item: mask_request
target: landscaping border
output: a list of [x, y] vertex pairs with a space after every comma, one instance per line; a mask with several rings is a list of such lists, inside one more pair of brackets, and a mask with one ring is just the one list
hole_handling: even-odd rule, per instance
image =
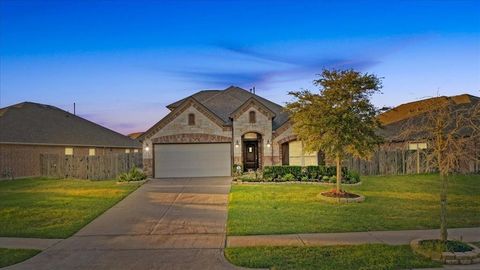
[[[330, 186], [334, 186], [337, 184], [335, 183], [318, 182], [314, 181], [245, 181], [233, 180], [232, 183], [235, 184], [241, 185], [242, 184], [251, 184], [255, 185], [274, 184], [304, 184]], [[342, 183], [342, 186], [357, 186], [362, 184], [362, 180], [360, 182], [352, 184], [350, 184]]]
[[424, 240], [430, 240], [428, 239], [415, 239], [410, 242], [410, 245], [413, 251], [425, 257], [427, 257], [435, 261], [441, 262], [445, 264], [452, 265], [464, 265], [475, 264], [480, 263], [480, 248], [474, 245], [468, 243], [464, 243], [473, 248], [473, 251], [463, 252], [447, 252], [437, 253], [425, 251], [420, 248], [420, 242]]
[[345, 198], [331, 197], [325, 196], [320, 193], [317, 195], [317, 199], [318, 198], [325, 201], [333, 203], [360, 203], [364, 201], [365, 201], [365, 196], [359, 194], [355, 194], [359, 196], [360, 197], [350, 198]]

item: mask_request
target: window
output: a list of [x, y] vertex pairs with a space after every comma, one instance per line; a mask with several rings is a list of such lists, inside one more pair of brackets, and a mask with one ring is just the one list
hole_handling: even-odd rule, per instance
[[134, 149], [134, 153], [138, 153], [138, 149]]
[[130, 149], [125, 149], [125, 153], [128, 153], [126, 154], [130, 153]]
[[73, 148], [67, 147], [65, 149], [65, 155], [73, 155]]
[[256, 123], [256, 115], [255, 111], [250, 111], [249, 114], [249, 123]]
[[288, 143], [289, 161], [289, 165], [302, 166], [318, 165], [318, 156], [316, 152], [305, 152], [303, 148], [303, 145], [301, 141], [292, 141]]
[[426, 149], [427, 147], [427, 143], [425, 142], [415, 142], [413, 143], [409, 143], [408, 148], [410, 150], [419, 150]]
[[96, 152], [95, 154], [95, 148], [90, 148], [89, 151], [89, 156], [95, 156]]
[[195, 125], [195, 115], [192, 113], [188, 115], [188, 125], [193, 126], [191, 125]]

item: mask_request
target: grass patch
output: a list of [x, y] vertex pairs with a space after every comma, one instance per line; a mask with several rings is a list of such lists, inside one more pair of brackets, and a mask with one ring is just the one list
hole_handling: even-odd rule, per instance
[[368, 245], [344, 246], [310, 247], [265, 247], [243, 248], [229, 248], [225, 249], [225, 257], [232, 263], [239, 266], [255, 268], [288, 269], [329, 269], [356, 270], [361, 269], [365, 270], [370, 269], [403, 269], [435, 267], [442, 265], [413, 253], [409, 246], [394, 246], [378, 244], [370, 244]]
[[115, 181], [96, 181], [35, 178], [36, 179], [22, 179], [10, 181], [0, 181], [0, 236], [5, 237], [59, 238], [67, 238], [79, 230], [99, 215], [111, 207], [138, 187], [138, 185], [117, 185]]
[[22, 249], [12, 249], [0, 248], [0, 268], [15, 264], [23, 261], [29, 258], [34, 256], [40, 252], [40, 250]]
[[[355, 204], [334, 204], [326, 202], [318, 198], [317, 194], [332, 188], [327, 186], [294, 184], [290, 185], [276, 185], [272, 184], [258, 185], [233, 185], [229, 200], [228, 235], [280, 234], [315, 232], [341, 232], [387, 230], [430, 229], [439, 228], [439, 210], [440, 179], [437, 174], [424, 175], [390, 176], [374, 176], [362, 178], [363, 185], [344, 187], [348, 192], [364, 195], [366, 199], [363, 203]], [[454, 176], [449, 182], [448, 207], [448, 224], [450, 228], [461, 227], [473, 227], [480, 226], [480, 175]]]
[[433, 239], [435, 240], [422, 240], [419, 244], [421, 249], [428, 251], [439, 253], [444, 252], [466, 252], [471, 251], [474, 249], [472, 247], [465, 243], [459, 241], [449, 240], [445, 242], [441, 241], [443, 240]]

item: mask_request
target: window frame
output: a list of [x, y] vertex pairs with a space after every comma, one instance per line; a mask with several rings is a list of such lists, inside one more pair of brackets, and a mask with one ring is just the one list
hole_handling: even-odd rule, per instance
[[196, 123], [196, 119], [194, 118], [196, 118], [194, 113], [189, 113], [187, 119], [188, 117], [187, 122], [187, 124], [190, 126], [194, 126]]
[[253, 124], [256, 123], [256, 112], [252, 110], [250, 111], [249, 112], [249, 123]]

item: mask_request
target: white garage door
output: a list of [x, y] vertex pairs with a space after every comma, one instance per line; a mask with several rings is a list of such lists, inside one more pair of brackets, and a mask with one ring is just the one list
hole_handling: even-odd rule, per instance
[[213, 143], [211, 144], [158, 144], [154, 145], [155, 163], [155, 178], [181, 177], [197, 177], [220, 176], [231, 176], [231, 152], [229, 143]]

